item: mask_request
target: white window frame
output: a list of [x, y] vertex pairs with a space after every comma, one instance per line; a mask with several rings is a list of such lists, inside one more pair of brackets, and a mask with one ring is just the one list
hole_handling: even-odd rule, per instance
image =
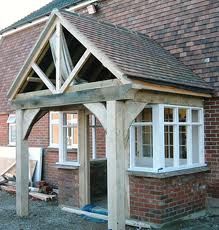
[[[52, 140], [52, 138], [53, 134], [52, 136], [53, 131], [52, 129], [52, 125], [58, 125], [59, 129], [59, 133], [60, 133], [60, 131], [63, 127], [63, 123], [60, 121], [62, 117], [63, 120], [63, 118], [62, 114], [66, 113], [70, 114], [77, 113], [77, 111], [72, 111], [74, 112], [50, 112], [50, 120], [49, 131], [50, 135], [49, 135], [50, 137], [49, 138], [50, 142], [49, 147], [54, 148], [59, 148], [59, 144], [54, 144]], [[78, 144], [74, 144], [72, 145], [68, 145], [67, 148], [70, 149], [78, 149]], [[58, 114], [59, 115], [59, 119], [52, 119], [52, 115], [54, 114]], [[78, 124], [78, 120], [77, 122], [75, 118], [74, 120], [76, 121], [73, 121], [73, 125], [71, 127], [76, 127]], [[59, 134], [57, 135], [61, 136]], [[60, 142], [60, 137], [59, 140]], [[67, 126], [69, 127], [71, 126]]]
[[[73, 120], [72, 124], [68, 125], [67, 125], [66, 119], [65, 121], [63, 120], [68, 118], [64, 115], [67, 114], [73, 114], [78, 113], [77, 111], [63, 112], [50, 112], [50, 147], [58, 148], [59, 150], [59, 160], [57, 163], [58, 165], [73, 166], [80, 166], [79, 161], [79, 155], [77, 150], [77, 159], [74, 161], [68, 161], [67, 158], [68, 151], [71, 149], [78, 149], [78, 144], [74, 144], [70, 146], [68, 145], [67, 147], [67, 134], [66, 130], [67, 128], [76, 127], [78, 126], [78, 119], [73, 119]], [[59, 144], [53, 144], [52, 141], [52, 125], [55, 125], [53, 124], [58, 125], [59, 129], [59, 134], [58, 132], [59, 138]], [[52, 120], [52, 115], [55, 114], [56, 113], [59, 115], [59, 119]]]
[[[8, 127], [8, 142], [10, 146], [16, 146], [16, 115], [14, 114], [9, 114], [8, 121], [7, 119]], [[12, 130], [15, 126], [15, 141], [12, 141], [11, 138], [12, 134]]]
[[[153, 137], [153, 165], [151, 168], [141, 167], [135, 165], [136, 160], [135, 145], [135, 134], [134, 130], [136, 126], [150, 125], [152, 122], [134, 122], [130, 128], [130, 170], [135, 171], [142, 171], [149, 172], [160, 173], [179, 170], [192, 168], [197, 167], [206, 166], [205, 162], [204, 149], [204, 121], [203, 108], [199, 107], [184, 106], [161, 104], [154, 105], [148, 106], [144, 108], [152, 108]], [[165, 153], [164, 130], [164, 125], [173, 125], [173, 140], [174, 144], [173, 162], [173, 166], [169, 167], [165, 167]], [[185, 165], [180, 165], [179, 152], [179, 125], [187, 126], [187, 161]], [[199, 145], [199, 163], [192, 163], [192, 126], [198, 126], [199, 134], [199, 139], [198, 137]], [[174, 118], [173, 122], [164, 122], [164, 108], [173, 108]], [[178, 110], [182, 108], [183, 109], [187, 109], [187, 122], [178, 122]], [[198, 110], [198, 122], [192, 122], [192, 110]]]
[[[60, 114], [60, 112], [50, 112], [49, 129], [49, 138], [50, 142], [49, 147], [58, 148], [59, 146], [59, 144], [57, 144], [53, 143], [52, 137], [53, 135], [53, 131], [52, 126], [54, 125], [58, 125], [59, 127], [59, 119], [52, 119], [52, 115], [55, 114]], [[60, 129], [60, 127], [58, 128]], [[58, 131], [60, 132], [60, 130]]]

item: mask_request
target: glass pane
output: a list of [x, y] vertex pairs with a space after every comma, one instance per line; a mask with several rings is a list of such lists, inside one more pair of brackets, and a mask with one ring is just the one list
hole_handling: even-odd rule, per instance
[[181, 165], [186, 164], [187, 160], [186, 161], [187, 157], [187, 127], [185, 126], [179, 126], [179, 153], [180, 163]]
[[153, 139], [152, 126], [137, 126], [139, 127], [135, 127], [135, 148], [136, 158], [135, 165], [139, 167], [149, 167], [149, 168], [153, 167]]
[[10, 114], [8, 118], [7, 123], [11, 124], [15, 124], [16, 122], [16, 115], [14, 114]]
[[77, 114], [68, 114], [66, 115], [67, 117], [67, 126], [74, 126], [72, 125], [77, 124], [77, 120], [78, 116]]
[[198, 163], [200, 162], [199, 157], [199, 126], [192, 126], [192, 155], [193, 163]]
[[74, 129], [74, 133], [73, 138], [74, 136], [73, 140], [73, 144], [76, 145], [78, 144], [78, 129], [76, 126]]
[[152, 108], [145, 108], [138, 116], [136, 120], [138, 122], [152, 122]]
[[76, 114], [73, 114], [73, 119], [78, 119], [78, 114], [74, 113]]
[[179, 122], [186, 122], [187, 120], [187, 109], [181, 109], [177, 110], [179, 111]]
[[199, 110], [192, 110], [192, 122], [199, 122]]
[[171, 108], [165, 108], [164, 111], [164, 121], [167, 122], [173, 122], [173, 109]]
[[51, 116], [52, 120], [58, 120], [59, 118], [59, 113], [51, 113]]
[[15, 125], [11, 125], [10, 127], [11, 129], [11, 133], [9, 134], [11, 134], [10, 138], [10, 142], [14, 142], [12, 143], [16, 142], [16, 126]]
[[51, 141], [52, 143], [50, 144], [59, 144], [59, 126], [57, 125], [52, 125], [52, 131], [51, 129], [52, 132], [51, 137], [52, 137]]
[[73, 128], [67, 128], [67, 145], [68, 147], [72, 147], [73, 143]]
[[164, 129], [165, 148], [165, 166], [168, 167], [172, 167], [173, 165], [173, 148], [174, 150], [173, 145], [173, 126], [171, 125], [167, 126], [165, 126]]

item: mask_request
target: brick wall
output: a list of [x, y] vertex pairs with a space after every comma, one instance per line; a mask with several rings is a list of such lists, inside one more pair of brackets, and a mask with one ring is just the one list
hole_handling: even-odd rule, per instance
[[219, 98], [213, 98], [205, 101], [205, 140], [206, 158], [210, 171], [207, 175], [208, 187], [208, 194], [210, 197], [219, 198]]
[[60, 161], [59, 160], [58, 152], [57, 149], [46, 149], [44, 150], [43, 159], [43, 180], [44, 180], [54, 187], [58, 187], [58, 170], [55, 166], [56, 162]]
[[8, 137], [9, 139], [8, 134], [8, 123], [7, 125], [8, 114], [0, 114], [0, 146], [7, 146], [9, 142]]
[[60, 205], [64, 205], [76, 207], [79, 207], [79, 170], [77, 169], [72, 170], [68, 169], [58, 169], [58, 177], [59, 197], [59, 203]]
[[12, 83], [19, 72], [38, 37], [45, 23], [41, 23], [32, 27], [22, 30], [10, 35], [5, 37], [1, 40], [0, 49], [0, 77], [1, 81], [0, 88], [0, 113], [6, 113], [6, 112], [10, 113], [12, 109], [9, 101], [7, 97], [7, 93]]
[[[30, 147], [41, 147], [43, 148], [48, 147], [49, 143], [49, 130], [48, 119], [48, 115], [46, 115], [42, 118], [34, 125], [30, 135], [28, 139], [28, 143]], [[0, 146], [8, 146], [9, 142], [9, 127], [7, 121], [9, 114], [0, 114]]]
[[[219, 33], [218, 29], [219, 23], [218, 17], [219, 5], [219, 1], [213, 0], [181, 0], [177, 1], [173, 0], [160, 1], [156, 0], [134, 0], [107, 0], [100, 3], [98, 13], [92, 16], [104, 21], [108, 21], [121, 26], [144, 33], [150, 36], [162, 45], [167, 50], [168, 50], [182, 61], [186, 65], [217, 89], [219, 96], [219, 59], [217, 46], [219, 46]], [[210, 63], [207, 62], [206, 58], [210, 58]]]
[[49, 143], [49, 116], [47, 113], [45, 116], [40, 119], [37, 123], [35, 123], [28, 139], [28, 143], [30, 147], [40, 147], [44, 148], [48, 147]]
[[148, 178], [144, 177], [130, 176], [130, 197], [131, 217], [136, 219], [143, 220], [153, 223], [158, 224], [162, 224], [190, 214], [197, 211], [203, 210], [205, 207], [206, 192], [205, 173], [199, 173], [197, 174], [193, 174], [174, 177], [164, 179]]

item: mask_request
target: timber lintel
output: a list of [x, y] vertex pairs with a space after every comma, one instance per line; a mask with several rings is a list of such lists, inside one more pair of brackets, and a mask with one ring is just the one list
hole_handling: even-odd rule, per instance
[[132, 84], [127, 84], [125, 85], [115, 86], [102, 88], [92, 89], [90, 89], [68, 93], [51, 95], [40, 96], [34, 95], [33, 97], [22, 99], [23, 98], [13, 100], [12, 103], [15, 107], [17, 109], [25, 109], [44, 108], [48, 108], [61, 106], [82, 104], [98, 102], [101, 102], [113, 100], [131, 100], [135, 97], [136, 90], [132, 89]]

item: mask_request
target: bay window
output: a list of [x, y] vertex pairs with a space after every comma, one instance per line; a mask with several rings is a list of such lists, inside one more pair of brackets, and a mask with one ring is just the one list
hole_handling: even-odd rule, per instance
[[204, 147], [203, 114], [203, 109], [194, 107], [180, 106], [158, 104], [146, 107], [138, 116], [130, 128], [130, 169], [134, 170], [154, 172], [164, 172], [193, 167], [204, 166]]

